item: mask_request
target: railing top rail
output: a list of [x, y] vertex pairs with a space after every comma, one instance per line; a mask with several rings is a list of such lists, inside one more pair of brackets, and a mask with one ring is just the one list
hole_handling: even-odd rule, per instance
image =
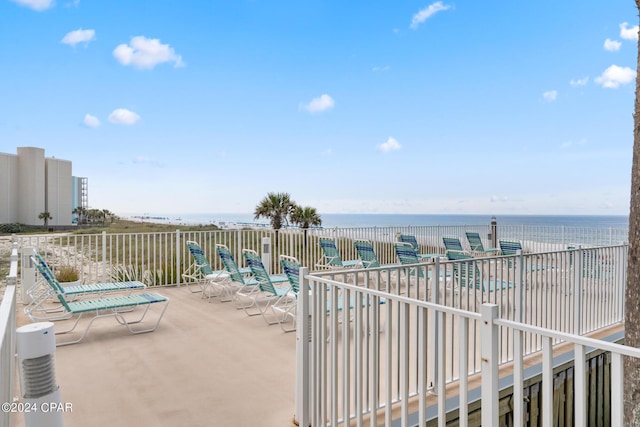
[[472, 312], [412, 298], [377, 290], [349, 284], [309, 274], [303, 277], [307, 280], [360, 293], [364, 293], [368, 295], [377, 296], [389, 300], [393, 300], [401, 303], [434, 310], [475, 320], [480, 320], [482, 316], [478, 313]]
[[506, 327], [521, 331], [549, 337], [575, 344], [596, 348], [602, 350], [633, 357], [640, 358], [640, 348], [631, 347], [620, 344], [614, 343], [583, 336], [565, 333], [545, 328], [530, 325], [510, 320], [496, 318], [493, 322], [497, 325]]
[[[0, 304], [0, 331], [5, 331], [8, 329], [10, 322], [10, 318], [15, 315], [12, 309], [13, 301], [16, 295], [16, 285], [8, 285], [5, 289], [3, 298]], [[5, 334], [1, 332], [0, 337], [0, 349], [4, 342]]]

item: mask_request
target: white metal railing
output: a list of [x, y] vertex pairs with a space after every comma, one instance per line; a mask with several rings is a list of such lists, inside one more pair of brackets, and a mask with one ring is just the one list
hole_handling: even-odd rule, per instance
[[[608, 247], [478, 258], [461, 261], [436, 261], [414, 265], [388, 265], [381, 268], [308, 273], [300, 272], [311, 291], [310, 322], [303, 314], [299, 328], [302, 333], [311, 330], [311, 348], [306, 366], [311, 366], [311, 402], [319, 402], [309, 413], [313, 421], [326, 420], [339, 424], [353, 419], [359, 422], [365, 417], [377, 418], [379, 410], [386, 419], [392, 413], [383, 409], [400, 405], [400, 418], [408, 416], [404, 406], [409, 398], [425, 399], [427, 391], [435, 392], [441, 399], [446, 385], [456, 381], [464, 388], [468, 376], [482, 371], [480, 307], [485, 303], [496, 303], [499, 319], [570, 334], [578, 335], [623, 322], [623, 309], [627, 245]], [[508, 328], [499, 328], [500, 340], [496, 355], [500, 365], [543, 350], [546, 342], [542, 336], [534, 334], [522, 335], [519, 353], [514, 349], [514, 332]]]
[[154, 233], [47, 234], [43, 235], [15, 235], [21, 247], [34, 247], [53, 267], [69, 264], [77, 267], [86, 282], [106, 281], [114, 275], [129, 274], [133, 279], [142, 280], [150, 286], [174, 285], [182, 283], [182, 273], [191, 265], [191, 258], [185, 244], [186, 240], [195, 240], [202, 246], [214, 269], [223, 269], [222, 263], [215, 253], [215, 244], [220, 243], [228, 246], [238, 262], [242, 264], [242, 249], [252, 249], [261, 252], [260, 243], [265, 236], [271, 239], [273, 251], [269, 267], [271, 272], [281, 272], [278, 255], [283, 254], [295, 257], [304, 265], [313, 270], [322, 253], [317, 240], [320, 236], [334, 238], [344, 258], [357, 258], [353, 240], [362, 239], [372, 240], [380, 262], [384, 264], [396, 262], [392, 243], [400, 233], [415, 235], [423, 253], [445, 253], [442, 236], [457, 236], [468, 250], [465, 231], [477, 231], [488, 248], [494, 244], [489, 237], [490, 233], [497, 244], [497, 239], [521, 241], [525, 253], [565, 250], [569, 248], [588, 247], [623, 244], [627, 238], [627, 231], [622, 229], [580, 229], [565, 227], [497, 226], [494, 231], [490, 225], [478, 226], [465, 225], [461, 226], [424, 226], [314, 229], [304, 230], [292, 228], [281, 229], [278, 233], [266, 228], [202, 231], [181, 231]]
[[610, 406], [611, 425], [623, 426], [624, 404], [623, 386], [624, 382], [623, 355], [640, 359], [640, 349], [628, 346], [538, 327], [498, 318], [498, 306], [488, 304], [482, 307], [482, 320], [481, 324], [483, 365], [482, 370], [482, 425], [498, 425], [499, 417], [498, 371], [499, 365], [498, 343], [501, 328], [511, 331], [515, 338], [512, 344], [515, 353], [513, 373], [514, 381], [514, 398], [512, 399], [514, 415], [514, 425], [524, 425], [524, 400], [522, 396], [524, 372], [522, 345], [527, 335], [535, 335], [541, 337], [542, 343], [542, 418], [541, 425], [549, 426], [554, 424], [553, 342], [560, 341], [573, 344], [575, 361], [574, 366], [574, 399], [575, 405], [574, 426], [587, 426], [587, 391], [585, 354], [587, 347], [611, 353], [610, 384], [611, 391]]
[[[14, 386], [16, 368], [15, 363], [16, 339], [16, 290], [18, 274], [18, 245], [14, 243], [11, 250], [9, 275], [6, 278], [6, 284], [3, 297], [0, 303], [0, 378], [4, 378], [0, 385], [0, 403], [4, 404], [13, 402], [15, 384]], [[12, 426], [12, 412], [3, 410], [0, 414], [0, 426]]]

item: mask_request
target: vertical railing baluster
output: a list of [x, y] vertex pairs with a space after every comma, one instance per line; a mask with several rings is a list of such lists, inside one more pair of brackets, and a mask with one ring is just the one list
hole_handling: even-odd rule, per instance
[[499, 425], [499, 401], [498, 378], [498, 363], [499, 357], [498, 338], [498, 326], [493, 322], [498, 316], [498, 306], [494, 304], [483, 304], [481, 307], [481, 313], [482, 317], [480, 330], [481, 334], [481, 354], [482, 360], [481, 373], [481, 400], [482, 404], [481, 419], [481, 425], [486, 426], [495, 426]]

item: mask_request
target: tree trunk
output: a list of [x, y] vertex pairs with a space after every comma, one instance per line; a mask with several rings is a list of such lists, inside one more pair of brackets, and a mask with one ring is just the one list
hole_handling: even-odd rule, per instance
[[[626, 287], [625, 292], [625, 344], [634, 347], [640, 347], [640, 310], [638, 306], [640, 299], [640, 97], [640, 80], [636, 77], [636, 87], [633, 123], [634, 139], [631, 178], [630, 212], [629, 223], [629, 244]], [[624, 380], [624, 416], [625, 426], [640, 426], [640, 359], [626, 357], [624, 364], [625, 371]], [[636, 70], [640, 69], [640, 38], [638, 44], [638, 57]], [[640, 0], [636, 0], [636, 5], [640, 13]]]

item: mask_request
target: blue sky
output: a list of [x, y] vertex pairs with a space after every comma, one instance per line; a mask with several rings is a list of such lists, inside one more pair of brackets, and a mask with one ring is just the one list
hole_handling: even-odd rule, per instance
[[632, 120], [635, 86], [638, 12], [633, 1], [541, 0], [533, 3], [509, 0], [407, 1], [196, 1], [0, 0], [0, 49], [3, 58], [0, 73], [0, 152], [15, 153], [16, 146], [44, 147], [46, 155], [73, 161], [73, 175], [89, 177], [89, 206], [119, 213], [250, 213], [267, 192], [288, 192], [300, 205], [316, 207], [320, 213], [529, 214], [628, 214], [633, 136]]

